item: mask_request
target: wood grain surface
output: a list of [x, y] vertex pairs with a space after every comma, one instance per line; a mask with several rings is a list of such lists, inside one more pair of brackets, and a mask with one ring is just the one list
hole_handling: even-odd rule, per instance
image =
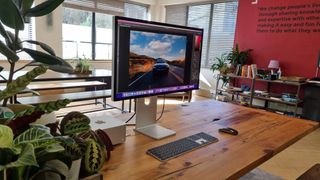
[[[129, 179], [197, 179], [197, 178], [214, 180], [219, 179], [236, 179], [250, 171], [269, 159], [318, 127], [318, 123], [310, 121], [297, 119], [263, 111], [211, 100], [191, 103], [186, 108], [179, 105], [172, 109], [167, 109], [159, 123], [168, 128], [176, 131], [176, 135], [162, 140], [154, 140], [138, 133], [134, 133], [128, 137], [125, 143], [116, 147], [112, 153], [111, 158], [105, 165], [101, 173], [104, 175], [104, 179], [114, 180]], [[161, 145], [199, 132], [205, 132], [218, 138], [219, 142], [204, 147], [193, 151], [166, 162], [161, 162], [146, 154], [147, 149]], [[234, 136], [227, 134], [219, 133], [218, 129], [223, 127], [232, 127], [239, 131], [239, 136]], [[219, 118], [222, 120], [213, 122], [213, 118]]]

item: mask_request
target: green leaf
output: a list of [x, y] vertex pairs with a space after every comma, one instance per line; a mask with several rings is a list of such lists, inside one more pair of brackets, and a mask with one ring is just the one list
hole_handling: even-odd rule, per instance
[[12, 146], [13, 142], [13, 133], [10, 127], [3, 125], [0, 124], [0, 148], [8, 148]]
[[49, 65], [48, 68], [53, 71], [63, 73], [73, 73], [74, 71], [73, 67], [66, 61], [62, 59], [61, 58], [62, 64], [60, 65]]
[[20, 30], [24, 30], [24, 21], [22, 16], [16, 4], [11, 0], [0, 0], [0, 5], [1, 3], [0, 10], [0, 19], [4, 25], [5, 25], [13, 29]]
[[38, 163], [37, 163], [34, 151], [35, 151], [33, 145], [28, 143], [23, 146], [21, 153], [16, 161], [15, 161], [3, 166], [0, 166], [0, 171], [4, 170], [2, 169], [14, 168], [26, 166], [34, 166], [38, 167]]
[[[43, 179], [53, 179], [51, 180], [58, 179], [65, 179], [69, 171], [69, 169], [67, 165], [61, 161], [59, 160], [52, 160], [47, 162], [42, 166], [40, 168], [30, 179], [30, 180]], [[58, 177], [55, 176], [59, 175], [58, 176]]]
[[62, 146], [58, 143], [54, 144], [52, 144], [45, 147], [40, 151], [35, 154], [37, 154], [37, 158], [39, 157], [43, 157], [51, 153], [55, 153], [64, 151], [65, 150], [63, 146]]
[[31, 143], [34, 147], [36, 149], [46, 147], [50, 145], [58, 143], [59, 141], [56, 140], [50, 133], [50, 129], [44, 126], [42, 127], [34, 127], [30, 128], [24, 132], [14, 139], [14, 145], [21, 145]]
[[33, 49], [23, 48], [22, 50], [29, 54], [35, 61], [50, 65], [61, 65], [62, 63], [61, 59], [55, 56], [50, 55], [39, 51], [31, 50]]
[[16, 37], [15, 36], [12, 32], [8, 31], [6, 31], [8, 35], [11, 40], [10, 39], [11, 43], [9, 44], [8, 44], [11, 49], [14, 50], [19, 50], [23, 48], [22, 45], [21, 40], [18, 36], [17, 40], [15, 40]]
[[12, 40], [11, 39], [7, 33], [7, 32], [1, 22], [0, 23], [0, 33], [5, 39], [7, 43], [8, 44], [12, 44]]
[[13, 51], [9, 48], [1, 41], [0, 42], [0, 53], [4, 55], [10, 60], [14, 61], [15, 62], [19, 60], [19, 58], [15, 53], [14, 51]]
[[60, 5], [64, 0], [48, 0], [44, 2], [32, 8], [31, 8], [25, 12], [25, 15], [28, 16], [35, 17], [42, 16], [46, 15], [50, 13]]
[[44, 43], [36, 41], [30, 40], [28, 40], [24, 41], [32, 44], [38, 45], [44, 50], [53, 56], [57, 56], [56, 55], [54, 51], [51, 47]]
[[37, 67], [32, 70], [28, 72], [24, 75], [19, 77], [15, 80], [10, 83], [8, 83], [6, 89], [5, 89], [2, 91], [0, 91], [0, 100], [10, 97], [25, 89], [28, 84], [30, 84], [30, 82], [38, 76], [45, 73], [47, 69], [47, 67], [42, 65], [42, 66]]
[[23, 0], [22, 5], [22, 12], [24, 13], [30, 9], [31, 8], [34, 1], [35, 0]]

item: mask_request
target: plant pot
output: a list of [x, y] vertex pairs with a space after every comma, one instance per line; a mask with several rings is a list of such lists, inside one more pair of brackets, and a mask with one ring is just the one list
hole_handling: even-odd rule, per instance
[[70, 169], [66, 178], [66, 180], [78, 180], [79, 178], [80, 169], [81, 165], [81, 159], [80, 159], [73, 161]]
[[79, 179], [82, 180], [103, 180], [103, 175], [99, 173], [97, 173], [92, 175]]
[[52, 113], [42, 115], [42, 116], [33, 123], [31, 124], [37, 124], [46, 125], [51, 123], [55, 123], [57, 121], [56, 116], [54, 112], [50, 112]]

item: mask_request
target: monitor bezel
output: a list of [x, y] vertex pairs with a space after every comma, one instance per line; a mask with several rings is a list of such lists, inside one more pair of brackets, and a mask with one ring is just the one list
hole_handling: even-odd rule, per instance
[[[175, 28], [189, 29], [190, 30], [201, 31], [202, 36], [201, 39], [200, 59], [198, 72], [199, 71], [200, 73], [201, 65], [203, 36], [204, 30], [201, 28], [190, 27], [184, 26], [165, 23], [150, 21], [131, 18], [119, 16], [114, 16], [113, 21], [113, 49], [112, 70], [112, 84], [111, 97], [113, 101], [118, 101], [132, 99], [147, 97], [162, 95], [172, 93], [183, 92], [193, 90], [198, 90], [200, 85], [200, 76], [198, 79], [197, 86], [193, 88], [178, 90], [167, 92], [162, 92], [144, 95], [139, 95], [128, 97], [117, 98], [116, 96], [117, 92], [116, 85], [116, 79], [118, 79], [117, 74], [117, 63], [119, 60], [117, 56], [118, 46], [118, 41], [117, 43], [118, 35], [118, 20], [132, 21], [134, 22], [150, 24], [154, 25], [167, 26]], [[135, 91], [129, 91], [132, 92], [137, 92]]]

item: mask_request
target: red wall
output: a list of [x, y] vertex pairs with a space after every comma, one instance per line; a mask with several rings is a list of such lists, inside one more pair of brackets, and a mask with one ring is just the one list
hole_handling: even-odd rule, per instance
[[[310, 78], [315, 76], [316, 69], [320, 47], [320, 20], [307, 20], [306, 18], [313, 15], [311, 14], [288, 15], [284, 16], [290, 18], [301, 17], [305, 19], [296, 21], [292, 20], [288, 23], [303, 23], [304, 25], [303, 29], [315, 30], [319, 29], [319, 31], [307, 33], [303, 32], [281, 32], [283, 33], [268, 32], [262, 33], [257, 31], [258, 19], [263, 17], [258, 14], [264, 12], [275, 12], [279, 13], [282, 12], [273, 10], [269, 11], [262, 11], [258, 8], [267, 8], [278, 6], [282, 6], [288, 8], [288, 6], [303, 5], [306, 7], [299, 10], [295, 9], [283, 10], [283, 12], [294, 11], [300, 12], [300, 10], [306, 11], [313, 10], [319, 11], [314, 16], [320, 17], [320, 0], [258, 0], [258, 4], [252, 4], [253, 0], [239, 0], [239, 6], [235, 42], [238, 43], [241, 50], [248, 49], [253, 49], [252, 55], [253, 63], [257, 64], [259, 68], [267, 68], [270, 59], [275, 59], [279, 60], [283, 75], [305, 76]], [[304, 26], [306, 22], [315, 24], [309, 27]], [[298, 27], [293, 28], [278, 28], [283, 30], [294, 29], [298, 30]], [[277, 21], [278, 25], [284, 22]], [[279, 15], [273, 17], [284, 17]]]

